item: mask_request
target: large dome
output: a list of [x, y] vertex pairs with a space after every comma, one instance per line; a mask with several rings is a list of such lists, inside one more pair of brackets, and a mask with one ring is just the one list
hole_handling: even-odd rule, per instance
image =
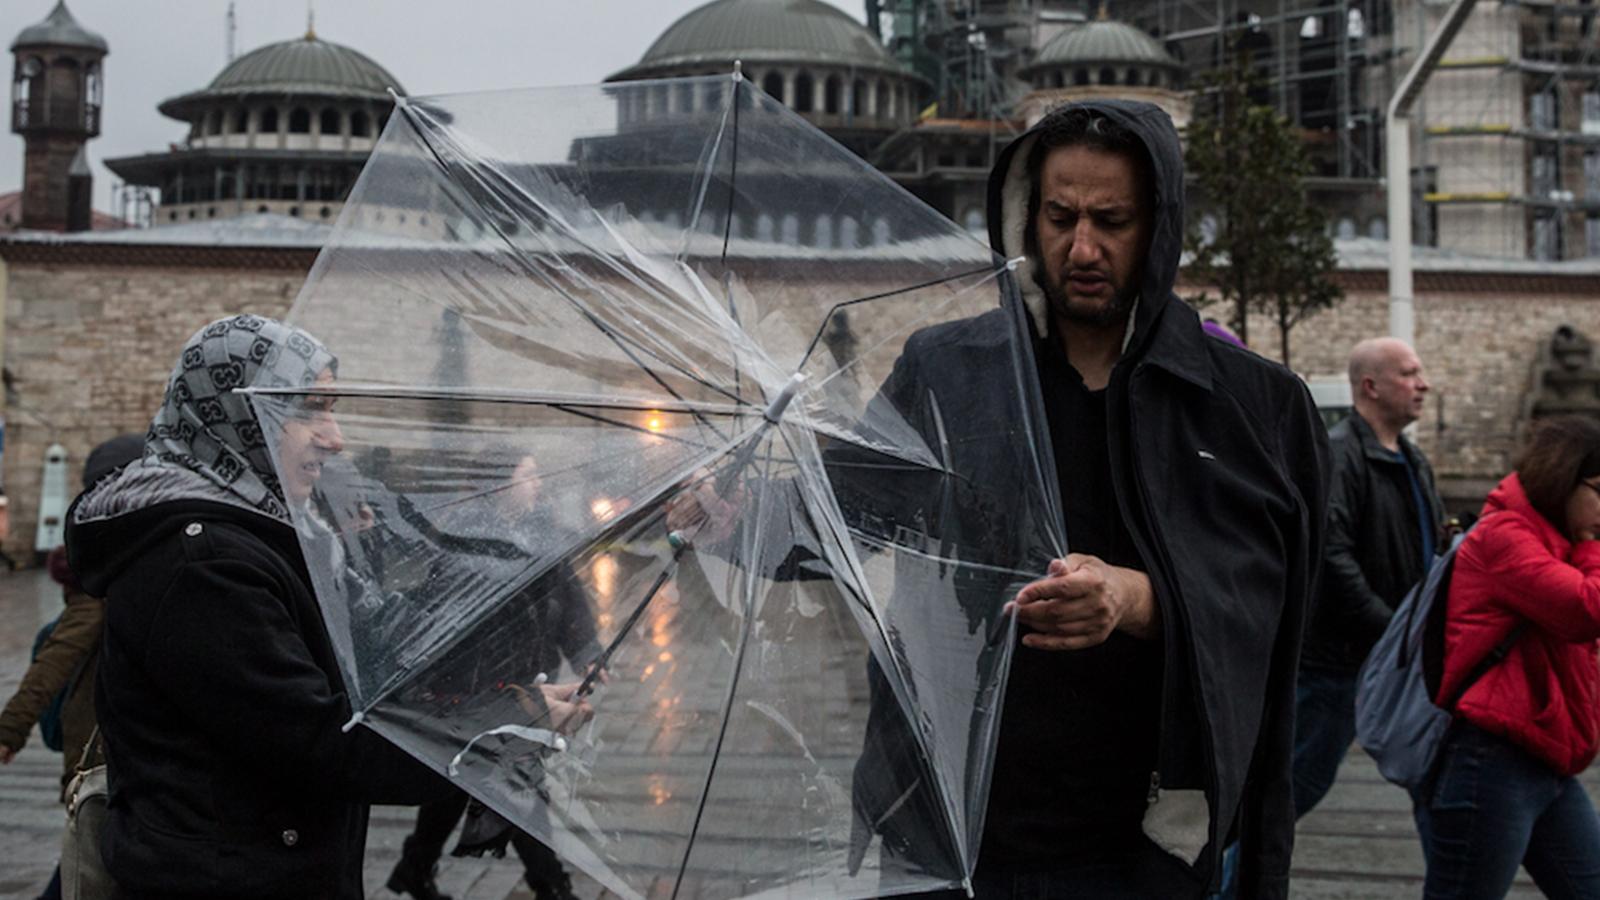
[[1155, 38], [1128, 24], [1102, 19], [1069, 28], [1056, 36], [1044, 46], [1030, 68], [1093, 64], [1128, 64], [1176, 68], [1180, 65]]
[[781, 62], [833, 64], [860, 68], [903, 72], [903, 68], [866, 27], [841, 10], [819, 0], [715, 0], [684, 15], [664, 31], [636, 65], [614, 75], [613, 79], [639, 78], [687, 67], [707, 65], [727, 66], [735, 57], [748, 62], [774, 63]]
[[375, 61], [354, 49], [308, 35], [302, 38], [267, 45], [240, 56], [225, 67], [205, 89], [167, 100], [159, 106], [162, 113], [179, 118], [195, 107], [212, 105], [219, 100], [263, 94], [373, 99], [387, 101], [389, 87], [403, 93], [402, 87], [391, 73]]

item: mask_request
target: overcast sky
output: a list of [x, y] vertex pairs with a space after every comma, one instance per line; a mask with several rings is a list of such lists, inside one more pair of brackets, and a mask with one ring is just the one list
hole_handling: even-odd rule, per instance
[[[511, 87], [593, 83], [637, 61], [652, 41], [681, 15], [703, 4], [704, 0], [319, 0], [314, 4], [317, 36], [358, 49], [389, 69], [412, 96]], [[184, 138], [187, 127], [156, 112], [160, 100], [204, 87], [226, 64], [226, 0], [68, 0], [70, 9], [81, 24], [108, 41], [102, 133], [87, 146], [95, 168], [95, 208], [110, 212], [113, 176], [100, 160], [160, 150]], [[237, 53], [305, 34], [307, 14], [306, 0], [235, 0]], [[56, 0], [0, 0], [0, 36], [7, 46], [22, 29], [45, 18]], [[0, 138], [0, 194], [21, 186], [23, 140], [9, 131], [9, 108], [5, 135]], [[864, 5], [860, 0], [827, 0], [862, 21]]]

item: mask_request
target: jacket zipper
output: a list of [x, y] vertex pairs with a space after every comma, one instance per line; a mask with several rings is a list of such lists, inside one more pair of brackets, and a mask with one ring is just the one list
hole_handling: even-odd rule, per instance
[[[1192, 699], [1201, 733], [1202, 749], [1205, 761], [1205, 787], [1208, 808], [1207, 843], [1215, 843], [1212, 824], [1219, 824], [1215, 807], [1217, 773], [1212, 739], [1198, 671], [1191, 654], [1183, 654], [1176, 646], [1177, 616], [1187, 625], [1182, 602], [1178, 599], [1175, 580], [1163, 578], [1174, 583], [1168, 586], [1170, 603], [1161, 608], [1165, 660], [1170, 666], [1177, 652], [1179, 661], [1185, 665], [1192, 685]], [[1136, 423], [1133, 407], [1133, 381], [1144, 374], [1145, 365], [1140, 363], [1130, 375], [1126, 404], [1128, 443], [1127, 454], [1132, 470], [1132, 488], [1138, 495], [1151, 540], [1157, 538], [1158, 522], [1143, 483], [1142, 472], [1137, 452]], [[1152, 804], [1158, 800], [1160, 789], [1160, 769], [1172, 701], [1164, 679], [1155, 769], [1152, 773], [1148, 801]], [[1142, 560], [1161, 563], [1160, 572], [1171, 573], [1171, 563], [1164, 553], [1155, 547], [1143, 546], [1147, 538], [1136, 529], [1130, 529]], [[1117, 489], [1114, 478], [1113, 487], [1125, 521], [1130, 521], [1128, 502]], [[1151, 589], [1155, 593], [1154, 578]]]

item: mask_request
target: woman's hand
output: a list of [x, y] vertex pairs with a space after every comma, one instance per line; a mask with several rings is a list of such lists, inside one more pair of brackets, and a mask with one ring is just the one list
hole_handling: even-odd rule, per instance
[[537, 724], [545, 725], [559, 734], [571, 734], [592, 718], [594, 711], [587, 701], [577, 696], [578, 684], [536, 684], [530, 689], [521, 685], [513, 683], [506, 687], [516, 694], [519, 705]]
[[729, 496], [725, 498], [717, 493], [714, 479], [709, 471], [700, 469], [692, 477], [691, 485], [666, 503], [666, 519], [668, 530], [691, 540], [700, 540], [716, 543], [726, 540], [732, 533], [737, 523], [738, 514], [746, 499], [744, 485], [738, 483], [728, 492]]

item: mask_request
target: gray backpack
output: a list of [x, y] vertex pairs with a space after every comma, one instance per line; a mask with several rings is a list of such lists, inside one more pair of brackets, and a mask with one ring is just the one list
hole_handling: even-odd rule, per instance
[[1480, 660], [1442, 706], [1433, 702], [1442, 674], [1445, 609], [1453, 567], [1463, 536], [1442, 556], [1435, 560], [1423, 580], [1410, 590], [1360, 669], [1355, 707], [1358, 743], [1374, 758], [1381, 774], [1388, 780], [1410, 790], [1420, 787], [1429, 777], [1460, 697], [1487, 672], [1502, 660], [1530, 623], [1520, 623], [1484, 659]]

